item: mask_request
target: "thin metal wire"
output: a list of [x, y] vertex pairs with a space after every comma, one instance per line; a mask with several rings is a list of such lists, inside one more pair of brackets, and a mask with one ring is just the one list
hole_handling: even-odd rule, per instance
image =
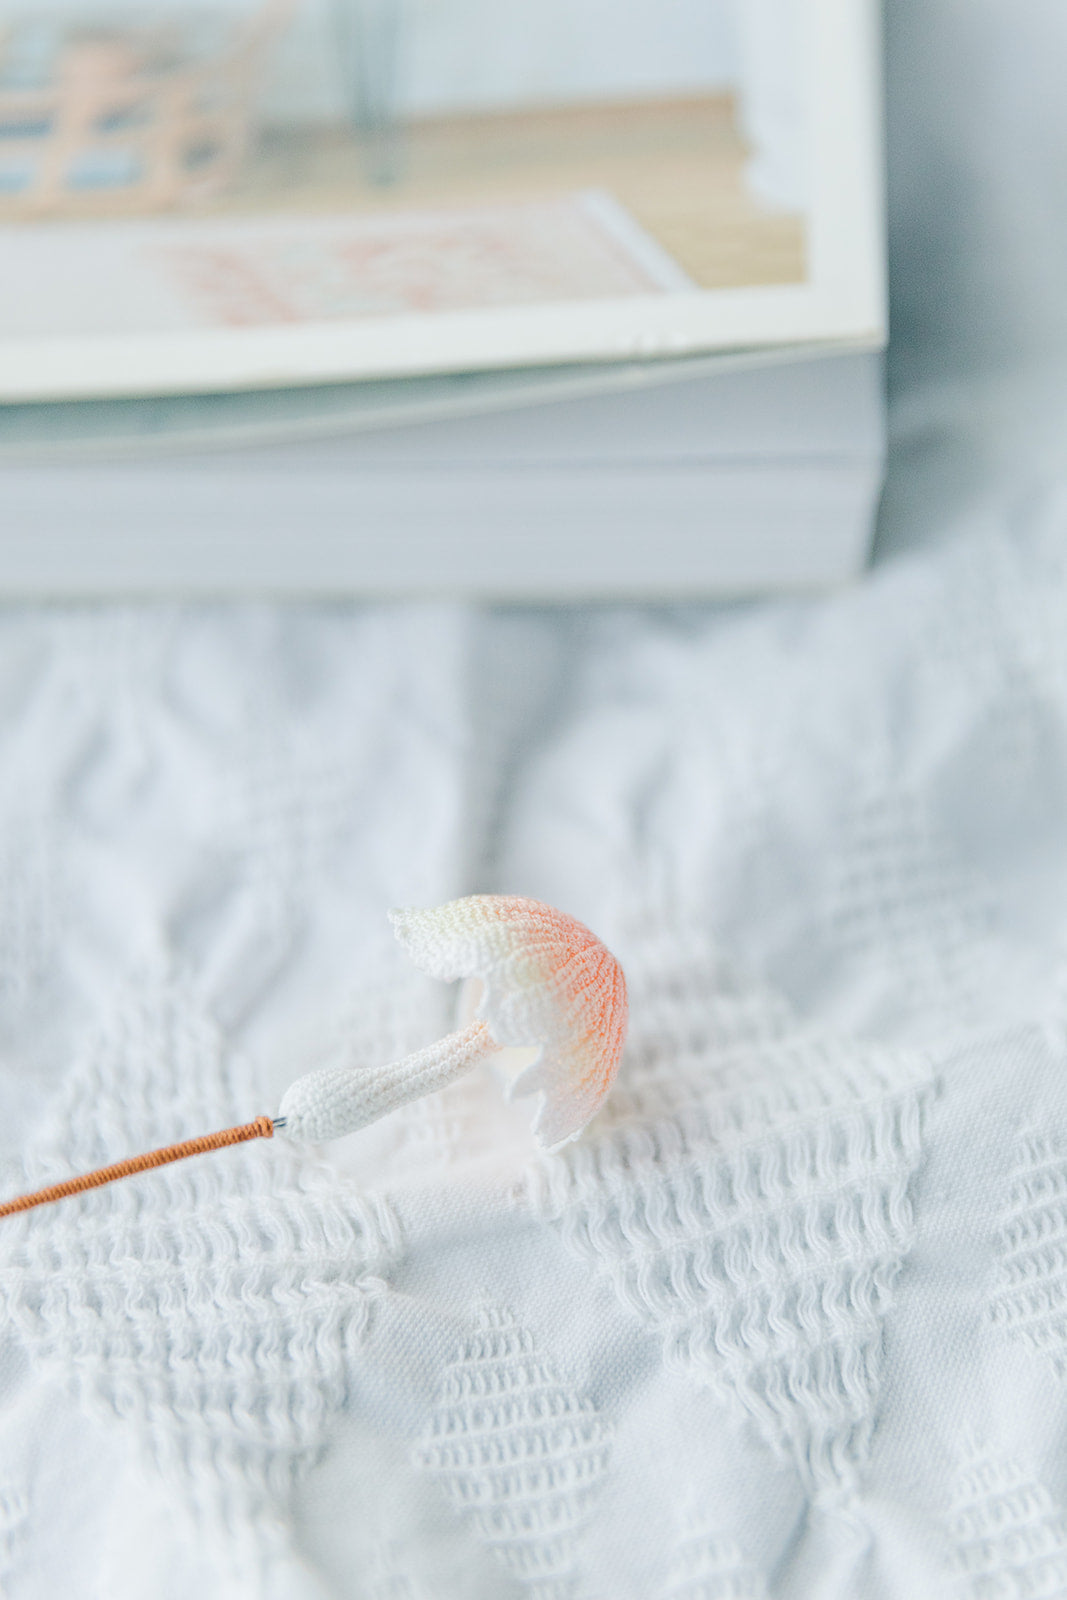
[[41, 1190], [17, 1197], [0, 1205], [0, 1217], [14, 1214], [110, 1183], [119, 1179], [209, 1151], [258, 1138], [272, 1138], [275, 1128], [284, 1125], [284, 1120], [260, 1116], [250, 1123], [233, 1127], [129, 1158], [109, 1166], [59, 1182]]

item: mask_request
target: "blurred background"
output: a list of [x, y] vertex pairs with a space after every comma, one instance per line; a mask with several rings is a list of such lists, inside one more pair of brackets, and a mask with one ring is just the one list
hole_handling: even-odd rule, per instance
[[131, 215], [207, 205], [231, 210], [380, 211], [399, 206], [467, 204], [607, 187], [700, 286], [787, 281], [802, 277], [805, 146], [793, 0], [706, 0], [673, 6], [668, 18], [640, 0], [616, 12], [594, 0], [571, 6], [406, 0], [240, 0], [182, 9], [160, 3], [115, 10], [80, 0], [62, 10], [16, 6], [3, 7], [0, 67], [0, 218]]
[[1044, 0], [1008, 7], [986, 0], [971, 4], [894, 2], [885, 7], [891, 330], [888, 372], [891, 426], [889, 492], [883, 512], [881, 551], [935, 538], [949, 529], [969, 496], [1006, 495], [1061, 476], [1067, 317], [1062, 287], [1067, 251], [1067, 224], [1062, 187], [1067, 131], [1053, 84], [1067, 41], [1063, 11]]
[[[435, 593], [547, 596], [748, 592], [847, 577], [867, 558], [884, 454], [880, 358], [885, 318], [876, 26], [873, 0], [835, 26], [827, 4], [808, 15], [799, 0], [720, 0], [659, 13], [637, 0], [611, 21], [591, 0], [574, 8], [409, 4], [396, 0], [237, 0], [194, 8], [20, 10], [8, 3], [0, 52], [0, 369], [0, 496], [10, 506], [0, 593], [240, 592], [250, 554], [268, 592]], [[131, 458], [139, 453], [143, 492], [161, 503], [150, 529], [139, 522]], [[87, 520], [73, 549], [68, 507], [88, 503]], [[313, 503], [315, 536], [294, 533]], [[429, 531], [442, 506], [449, 537]]]

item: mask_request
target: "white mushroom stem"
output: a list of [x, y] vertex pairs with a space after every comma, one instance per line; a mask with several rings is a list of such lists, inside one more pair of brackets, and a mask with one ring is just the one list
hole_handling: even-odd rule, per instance
[[284, 1118], [284, 1133], [291, 1138], [317, 1143], [332, 1140], [364, 1127], [399, 1107], [445, 1087], [499, 1048], [486, 1023], [477, 1019], [468, 1026], [407, 1057], [380, 1067], [354, 1068], [350, 1065], [325, 1067], [297, 1079], [284, 1094], [279, 1109], [279, 1124]]

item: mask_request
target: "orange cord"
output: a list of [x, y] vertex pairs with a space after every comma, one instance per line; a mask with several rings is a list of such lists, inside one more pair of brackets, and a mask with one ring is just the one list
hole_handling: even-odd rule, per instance
[[260, 1116], [251, 1123], [226, 1129], [139, 1155], [0, 1204], [0, 1218], [101, 1186], [136, 1173], [165, 1165], [198, 1154], [258, 1138], [271, 1138], [274, 1132], [274, 1123], [270, 1117]]

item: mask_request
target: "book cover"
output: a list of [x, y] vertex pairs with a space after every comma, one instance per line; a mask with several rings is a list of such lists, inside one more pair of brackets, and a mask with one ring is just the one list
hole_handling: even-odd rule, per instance
[[536, 3], [532, 0], [224, 0], [190, 13], [143, 5], [126, 18], [82, 0], [67, 14], [21, 13], [4, 0], [0, 61], [0, 400], [9, 402], [217, 391], [825, 343], [877, 348], [884, 336], [876, 12], [872, 0], [682, 0], [667, 13], [648, 0]]

